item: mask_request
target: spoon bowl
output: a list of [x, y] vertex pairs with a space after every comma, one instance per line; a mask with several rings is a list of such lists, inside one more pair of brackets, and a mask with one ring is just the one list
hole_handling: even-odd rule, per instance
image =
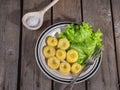
[[[35, 30], [39, 29], [42, 25], [43, 24], [44, 12], [43, 11], [40, 11], [36, 12], [30, 12], [24, 15], [22, 19], [23, 25], [30, 30]], [[32, 20], [32, 18], [33, 18], [33, 19]], [[34, 21], [35, 21], [35, 22], [34, 23]], [[30, 22], [31, 22], [31, 23], [30, 24]]]

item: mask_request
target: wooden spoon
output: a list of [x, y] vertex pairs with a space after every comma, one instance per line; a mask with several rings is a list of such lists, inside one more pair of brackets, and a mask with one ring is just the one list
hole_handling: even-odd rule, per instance
[[36, 30], [40, 28], [42, 26], [43, 22], [44, 15], [48, 9], [49, 9], [59, 1], [60, 0], [55, 0], [53, 1], [47, 6], [43, 9], [39, 11], [35, 12], [30, 12], [24, 15], [22, 19], [23, 25], [30, 30]]

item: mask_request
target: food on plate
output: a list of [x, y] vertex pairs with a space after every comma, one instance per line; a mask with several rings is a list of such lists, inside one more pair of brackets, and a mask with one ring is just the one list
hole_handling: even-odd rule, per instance
[[70, 44], [70, 42], [65, 38], [61, 38], [63, 39], [59, 39], [58, 44], [58, 46], [57, 47], [61, 49], [64, 49], [65, 50], [69, 48]]
[[57, 45], [58, 41], [56, 37], [50, 36], [49, 36], [46, 41], [47, 45], [52, 46], [53, 46], [53, 47]]
[[65, 60], [66, 56], [66, 51], [61, 49], [57, 49], [56, 52], [56, 57], [61, 60]]
[[66, 58], [67, 62], [72, 63], [76, 62], [78, 59], [78, 52], [76, 50], [72, 49], [71, 49], [67, 51], [67, 57]]
[[[56, 70], [62, 74], [66, 75], [71, 74], [78, 74], [86, 64], [86, 62], [88, 59], [93, 53], [96, 47], [100, 47], [98, 48], [103, 49], [102, 38], [101, 39], [102, 33], [99, 28], [95, 31], [91, 25], [87, 22], [82, 22], [82, 25], [74, 24], [67, 25], [64, 31], [59, 33], [58, 36], [48, 36], [46, 39], [46, 45], [43, 49], [43, 54], [46, 60], [47, 64], [51, 69]], [[58, 69], [59, 67], [59, 71]]]
[[47, 64], [50, 68], [54, 70], [58, 69], [60, 64], [60, 60], [58, 59], [54, 56], [49, 58], [48, 57]]
[[67, 62], [62, 62], [60, 65], [59, 69], [62, 74], [69, 74], [71, 69], [71, 67], [69, 63]]
[[74, 74], [77, 74], [82, 70], [83, 66], [82, 66], [78, 63], [74, 63], [71, 68], [71, 72]]
[[50, 46], [45, 46], [43, 49], [43, 53], [46, 58], [48, 58], [55, 55], [56, 51], [54, 47]]

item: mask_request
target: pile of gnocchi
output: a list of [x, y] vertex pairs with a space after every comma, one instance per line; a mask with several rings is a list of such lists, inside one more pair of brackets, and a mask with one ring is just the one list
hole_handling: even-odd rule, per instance
[[81, 66], [78, 62], [77, 64], [78, 55], [77, 51], [73, 49], [68, 48], [70, 47], [70, 42], [65, 38], [63, 38], [59, 39], [53, 36], [48, 36], [46, 39], [46, 44], [43, 49], [43, 54], [45, 58], [46, 62], [46, 63], [50, 69], [51, 68], [53, 70], [57, 70], [62, 74], [66, 75], [69, 74], [77, 74], [82, 70], [83, 66]]

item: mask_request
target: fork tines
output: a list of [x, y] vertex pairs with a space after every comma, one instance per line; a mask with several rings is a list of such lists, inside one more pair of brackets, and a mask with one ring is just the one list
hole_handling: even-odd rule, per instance
[[94, 52], [91, 57], [93, 60], [94, 60], [100, 56], [101, 54], [101, 49], [96, 47]]

